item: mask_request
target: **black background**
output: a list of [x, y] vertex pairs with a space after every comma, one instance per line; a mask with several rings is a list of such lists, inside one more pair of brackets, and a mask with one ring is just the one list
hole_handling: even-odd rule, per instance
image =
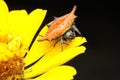
[[51, 0], [4, 0], [6, 1], [8, 5], [10, 10], [17, 9], [25, 9], [29, 12], [37, 8], [47, 9], [49, 11], [48, 12], [43, 24], [41, 25], [43, 26], [52, 20], [53, 20], [53, 16], [61, 16], [71, 11], [72, 7], [75, 5], [77, 5], [77, 10], [75, 14], [78, 16], [76, 20], [75, 21], [76, 25], [79, 29], [81, 31], [82, 35], [86, 37], [88, 42], [87, 43], [86, 45], [87, 49], [85, 53], [74, 58], [74, 59], [67, 63], [65, 63], [75, 67], [77, 69], [78, 73], [75, 77], [75, 80], [120, 80], [120, 62], [119, 56], [120, 58], [119, 48], [120, 38], [119, 34], [120, 28], [119, 30], [120, 22], [120, 9], [119, 2], [115, 1], [95, 0], [83, 0], [85, 1], [77, 0], [55, 0], [57, 1]]

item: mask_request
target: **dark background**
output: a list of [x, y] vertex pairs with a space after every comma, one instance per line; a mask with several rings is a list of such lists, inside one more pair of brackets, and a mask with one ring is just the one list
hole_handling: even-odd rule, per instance
[[120, 58], [119, 48], [120, 38], [119, 33], [120, 29], [118, 29], [120, 25], [120, 9], [119, 2], [114, 1], [96, 0], [83, 0], [85, 1], [77, 0], [33, 0], [5, 0], [7, 3], [10, 9], [10, 10], [17, 9], [25, 9], [29, 12], [37, 8], [47, 9], [49, 11], [48, 12], [43, 24], [41, 25], [43, 26], [52, 20], [53, 20], [53, 16], [61, 16], [71, 11], [72, 7], [75, 5], [77, 5], [77, 9], [76, 14], [78, 16], [76, 20], [75, 21], [76, 25], [79, 29], [81, 31], [82, 35], [86, 37], [88, 42], [84, 45], [87, 47], [85, 54], [80, 55], [74, 58], [74, 59], [67, 63], [65, 63], [75, 67], [77, 69], [78, 73], [75, 77], [75, 80], [120, 80], [120, 62], [119, 56]]

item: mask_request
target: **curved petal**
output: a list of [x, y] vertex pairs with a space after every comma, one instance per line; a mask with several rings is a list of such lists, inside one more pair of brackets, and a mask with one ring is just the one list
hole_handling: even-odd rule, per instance
[[[46, 53], [48, 49], [47, 50], [48, 46], [51, 47], [49, 46], [51, 45], [45, 46], [50, 43], [47, 41], [46, 41], [42, 43], [38, 42], [37, 40], [39, 40], [40, 35], [39, 38], [38, 36], [36, 40], [33, 44], [30, 50], [27, 55], [24, 59], [25, 63], [25, 67], [26, 66], [30, 64], [38, 59]], [[42, 35], [46, 35], [44, 34], [46, 30], [47, 32], [48, 27], [47, 26], [43, 28], [40, 33]], [[33, 56], [34, 56], [34, 57], [33, 58]]]
[[28, 15], [26, 11], [24, 10], [15, 10], [10, 12], [9, 15], [9, 25], [10, 27], [9, 28], [10, 32], [16, 34], [14, 35], [19, 35], [24, 38], [25, 38], [25, 42], [28, 46], [30, 44], [34, 36], [42, 22], [45, 16], [46, 12], [45, 10], [37, 9], [35, 10]]
[[52, 69], [47, 72], [39, 77], [34, 79], [35, 80], [72, 80], [74, 75], [76, 75], [76, 71], [73, 67], [69, 66], [65, 66], [64, 64], [64, 66], [60, 66]]
[[[31, 12], [28, 16], [28, 21], [30, 21], [26, 24], [28, 24], [28, 27], [27, 27], [25, 32], [28, 32], [24, 35], [27, 37], [26, 43], [30, 44], [31, 42], [31, 41], [35, 35], [35, 34], [39, 28], [43, 21], [46, 15], [47, 10], [37, 9], [35, 9], [35, 10]], [[29, 28], [29, 32], [28, 30]]]
[[[24, 37], [22, 35], [24, 31], [25, 30], [27, 30], [23, 28], [27, 27], [27, 23], [26, 25], [27, 21], [27, 15], [28, 15], [26, 11], [27, 10], [14, 10], [9, 12], [8, 20], [9, 28], [9, 32], [15, 35], [18, 35]], [[22, 31], [23, 31], [23, 32], [22, 33]]]
[[[83, 46], [79, 46], [81, 47], [74, 47], [65, 51], [64, 51], [54, 56], [54, 54], [57, 54], [55, 52], [53, 53], [49, 53], [44, 56], [43, 57], [39, 62], [28, 69], [26, 70], [25, 71], [26, 74], [25, 75], [25, 77], [35, 76], [35, 75], [43, 73], [49, 70], [50, 69], [51, 69], [57, 66], [61, 65], [70, 60], [76, 56], [84, 52], [85, 51], [85, 47]], [[27, 72], [30, 71], [32, 72], [26, 73]]]
[[0, 0], [0, 31], [7, 31], [8, 29], [8, 25], [7, 27], [8, 23], [7, 25], [8, 19], [8, 11], [9, 13], [8, 8], [5, 2], [3, 1], [5, 0]]

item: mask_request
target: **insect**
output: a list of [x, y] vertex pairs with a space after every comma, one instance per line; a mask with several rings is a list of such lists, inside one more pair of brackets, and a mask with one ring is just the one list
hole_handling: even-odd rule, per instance
[[74, 23], [74, 21], [77, 16], [74, 15], [74, 14], [76, 10], [76, 5], [75, 5], [70, 13], [67, 14], [57, 18], [55, 16], [55, 18], [51, 24], [47, 26], [49, 27], [49, 28], [45, 36], [38, 40], [38, 41], [42, 41], [46, 40], [51, 41], [56, 39], [61, 42], [62, 47], [62, 51], [63, 49], [64, 40], [70, 40], [74, 38], [76, 36], [75, 33], [76, 32], [81, 35], [80, 31], [78, 30]]

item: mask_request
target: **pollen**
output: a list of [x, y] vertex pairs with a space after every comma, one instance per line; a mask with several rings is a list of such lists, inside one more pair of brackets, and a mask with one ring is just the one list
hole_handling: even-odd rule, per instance
[[22, 77], [23, 76], [24, 68], [24, 63], [25, 65], [23, 58], [26, 52], [27, 52], [27, 48], [26, 48], [22, 39], [20, 39], [22, 38], [18, 36], [14, 36], [11, 34], [6, 34], [2, 32], [0, 32], [0, 80], [16, 80]]

